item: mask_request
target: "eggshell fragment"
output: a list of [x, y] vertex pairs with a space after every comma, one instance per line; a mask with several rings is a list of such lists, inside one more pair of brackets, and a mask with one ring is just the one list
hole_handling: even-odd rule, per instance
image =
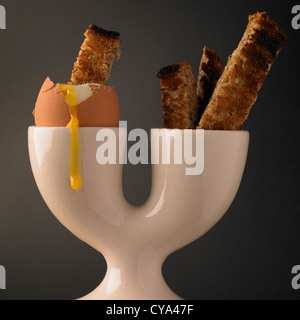
[[[79, 127], [119, 127], [120, 114], [118, 98], [115, 89], [112, 87], [102, 85], [100, 86], [91, 86], [93, 95], [78, 105], [77, 107], [79, 123]], [[47, 77], [39, 93], [36, 103], [34, 112], [35, 122], [36, 126], [43, 127], [66, 127], [71, 119], [69, 107], [60, 90], [59, 84], [55, 84]]]
[[118, 99], [115, 89], [113, 87], [103, 86], [105, 85], [99, 87], [93, 94], [92, 96], [78, 105], [78, 109], [79, 127], [119, 127], [120, 115]]

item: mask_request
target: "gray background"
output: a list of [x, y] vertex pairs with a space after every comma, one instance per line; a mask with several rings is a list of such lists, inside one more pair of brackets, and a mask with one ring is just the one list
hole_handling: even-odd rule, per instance
[[[245, 1], [199, 1], [155, 0], [149, 1], [127, 0], [113, 1], [89, 0], [1, 0], [7, 11], [7, 30], [0, 30], [0, 128], [1, 146], [0, 167], [1, 172], [0, 195], [0, 265], [5, 266], [7, 273], [7, 290], [0, 290], [0, 299], [75, 299], [88, 293], [99, 284], [105, 275], [106, 265], [102, 256], [76, 238], [56, 220], [44, 203], [34, 182], [27, 154], [27, 127], [33, 124], [32, 112], [38, 92], [47, 75], [55, 82], [68, 82], [86, 27], [92, 23], [121, 33], [123, 55], [116, 65], [110, 82], [118, 92], [121, 109], [121, 118], [128, 121], [129, 129], [162, 127], [161, 98], [156, 74], [162, 66], [184, 61], [191, 62], [196, 77], [203, 46], [213, 47], [220, 55], [224, 64], [237, 45], [247, 25], [247, 16], [259, 10], [266, 10], [288, 36], [288, 40], [273, 67], [244, 128], [252, 134], [246, 170], [238, 195], [227, 214], [211, 231], [194, 243], [170, 256], [164, 264], [163, 272], [170, 287], [178, 294], [187, 299], [299, 299], [300, 293], [291, 288], [291, 268], [300, 263], [299, 146], [299, 66], [300, 32], [291, 28], [293, 2], [257, 0]], [[127, 166], [124, 170], [124, 193], [131, 203], [140, 204], [147, 200], [151, 188], [151, 166]]]

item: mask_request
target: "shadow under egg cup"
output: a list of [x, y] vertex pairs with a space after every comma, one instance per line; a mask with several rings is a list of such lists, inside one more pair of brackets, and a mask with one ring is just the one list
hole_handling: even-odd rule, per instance
[[[69, 162], [70, 131], [66, 128], [54, 128], [30, 127], [28, 132], [30, 160], [35, 180], [43, 198], [51, 211], [63, 225], [77, 237], [103, 254], [108, 266], [106, 276], [98, 288], [81, 299], [88, 300], [181, 300], [167, 285], [162, 275], [162, 265], [166, 258], [172, 253], [196, 240], [212, 228], [225, 214], [235, 197], [240, 185], [244, 170], [248, 151], [249, 133], [244, 131], [204, 131], [204, 172], [200, 175], [186, 175], [186, 164], [152, 164], [152, 188], [150, 197], [144, 205], [136, 207], [127, 202], [124, 197], [122, 183], [122, 164], [111, 164], [99, 165], [96, 159], [96, 154], [100, 144], [96, 139], [97, 134], [101, 128], [80, 128], [82, 188], [74, 190], [70, 187]], [[111, 128], [117, 137], [117, 159], [125, 153], [127, 137], [119, 139], [120, 128]], [[156, 134], [152, 129], [151, 136], [152, 144]], [[197, 130], [192, 130], [194, 138]], [[174, 145], [170, 144], [172, 150]]]

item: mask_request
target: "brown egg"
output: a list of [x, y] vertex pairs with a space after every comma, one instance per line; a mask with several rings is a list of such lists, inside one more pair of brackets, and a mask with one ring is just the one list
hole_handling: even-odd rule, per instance
[[[119, 127], [120, 115], [118, 98], [115, 89], [112, 87], [102, 85], [100, 86], [92, 86], [92, 96], [77, 105], [79, 124], [80, 127]], [[55, 84], [47, 77], [39, 93], [36, 103], [34, 112], [35, 122], [36, 126], [43, 127], [66, 127], [71, 119], [69, 107], [62, 93], [61, 93], [59, 84]]]

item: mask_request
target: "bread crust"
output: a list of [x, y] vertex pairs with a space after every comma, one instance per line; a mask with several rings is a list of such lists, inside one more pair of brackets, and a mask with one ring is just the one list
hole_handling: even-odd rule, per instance
[[196, 85], [190, 62], [184, 62], [178, 64], [170, 65], [161, 69], [157, 75], [160, 80], [162, 96], [162, 108], [163, 112], [164, 128], [173, 129], [195, 129], [197, 124], [198, 102], [195, 91]]
[[216, 85], [224, 70], [224, 68], [222, 64], [221, 59], [217, 53], [212, 49], [204, 46], [203, 50], [203, 54], [201, 60], [199, 70], [199, 74], [197, 84], [197, 96], [199, 104], [198, 117], [197, 122], [199, 122], [201, 117], [205, 110], [211, 98], [214, 91]]
[[249, 17], [249, 23], [238, 47], [229, 58], [227, 65], [222, 75], [217, 84], [212, 97], [200, 121], [198, 128], [209, 130], [240, 130], [244, 122], [248, 117], [250, 111], [257, 98], [259, 90], [260, 90], [272, 65], [281, 49], [286, 38], [285, 34], [279, 30], [277, 24], [264, 12], [259, 12]]
[[70, 81], [74, 85], [89, 83], [96, 83], [106, 85], [111, 75], [115, 59], [119, 60], [121, 53], [120, 49], [121, 43], [119, 32], [109, 31], [91, 24], [85, 33], [85, 39], [82, 45], [77, 59], [74, 65]]

